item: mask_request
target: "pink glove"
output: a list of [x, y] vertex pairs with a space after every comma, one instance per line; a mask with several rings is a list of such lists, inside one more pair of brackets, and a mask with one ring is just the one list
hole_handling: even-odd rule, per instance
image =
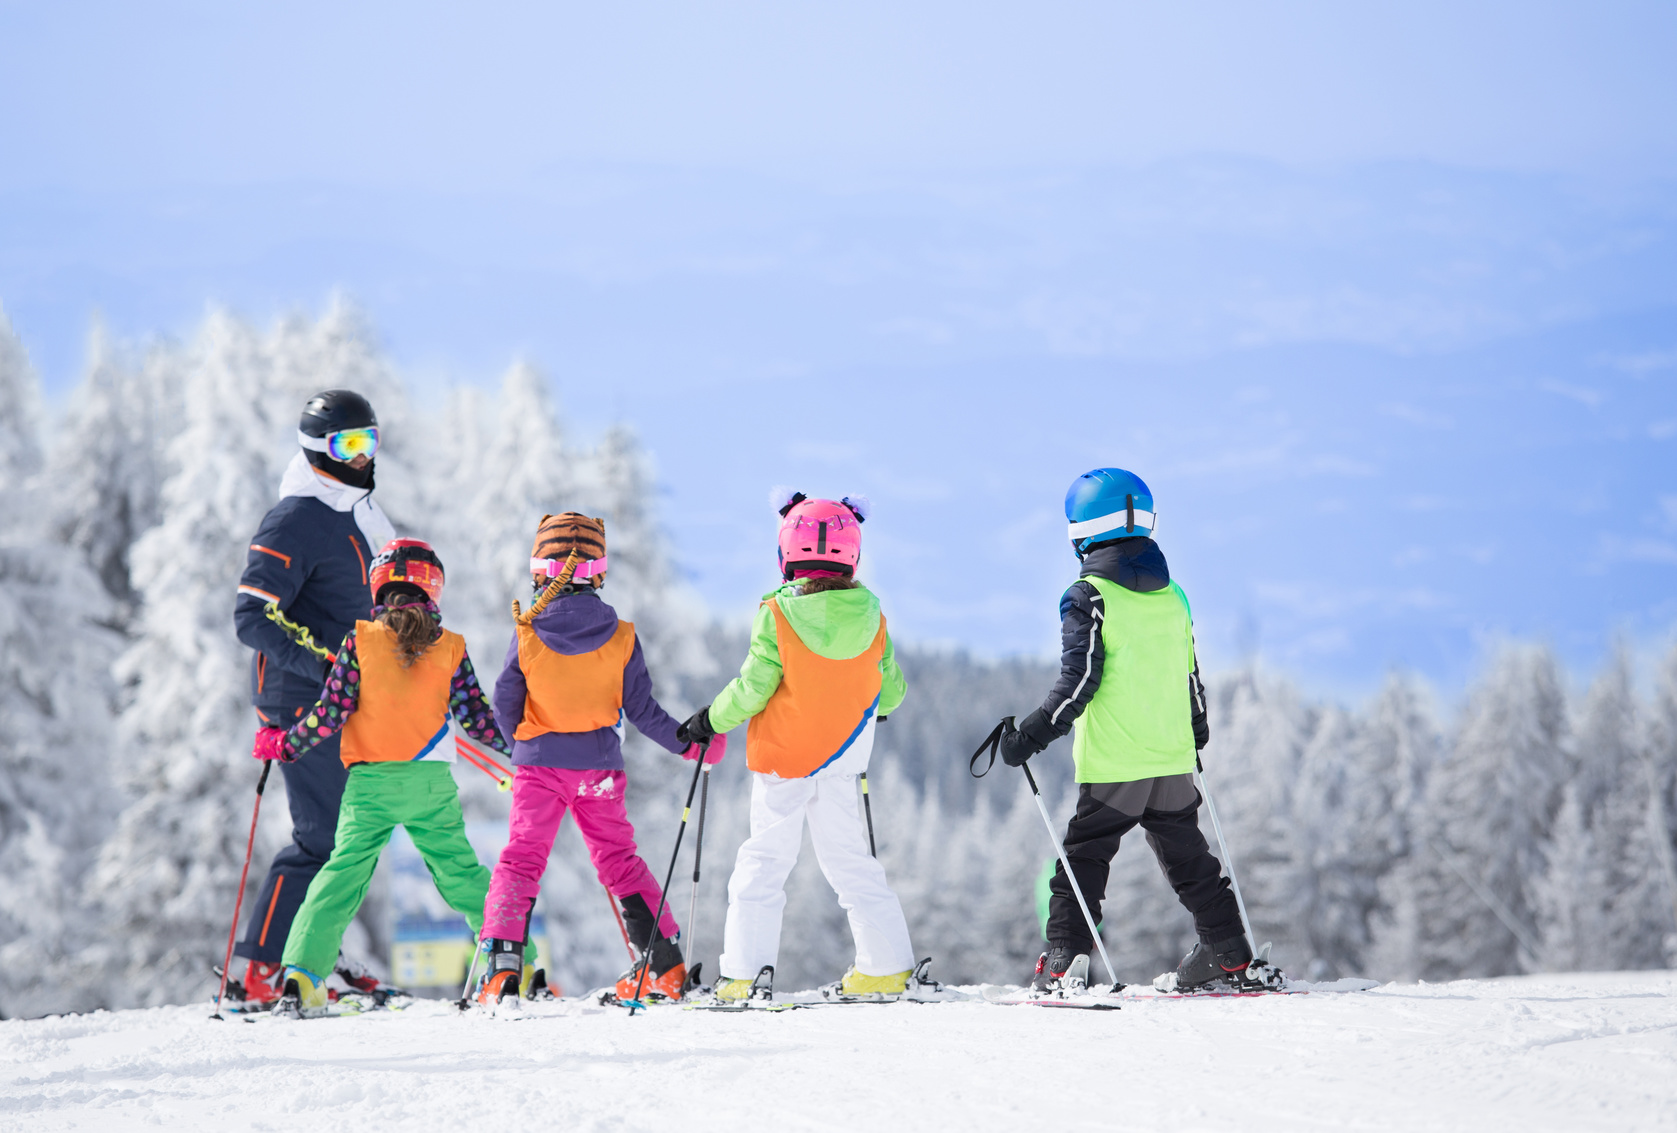
[[285, 747], [284, 738], [287, 732], [283, 729], [272, 727], [262, 727], [257, 730], [252, 752], [253, 758], [265, 761], [278, 759], [285, 761]]
[[713, 765], [721, 761], [726, 753], [727, 745], [727, 737], [725, 733], [716, 735], [710, 740], [707, 748], [697, 743], [690, 744], [681, 754], [682, 758], [688, 760], [697, 760], [703, 754], [704, 762], [708, 765]]

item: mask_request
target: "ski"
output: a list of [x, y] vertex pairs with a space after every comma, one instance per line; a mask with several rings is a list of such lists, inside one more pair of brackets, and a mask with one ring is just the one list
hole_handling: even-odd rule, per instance
[[1126, 988], [1125, 998], [1137, 1000], [1255, 998], [1279, 995], [1342, 994], [1366, 991], [1380, 986], [1378, 981], [1352, 977], [1317, 983], [1287, 979], [1275, 986], [1244, 986], [1220, 982], [1199, 988], [1177, 990], [1174, 986], [1174, 973], [1166, 973], [1157, 979], [1151, 988]]
[[1105, 1011], [1122, 1009], [1111, 993], [1104, 993], [1090, 989], [1065, 989], [1043, 992], [1034, 992], [1030, 989], [1010, 986], [982, 985], [980, 994], [985, 1002], [1003, 1006], [1030, 1006]]
[[1117, 1010], [1120, 1006], [1112, 1000], [1125, 987], [1121, 984], [1091, 986], [1088, 981], [1089, 961], [1087, 953], [1074, 956], [1062, 974], [1050, 980], [1046, 987], [1018, 988], [984, 984], [980, 990], [985, 1001], [1001, 1005], [1021, 1005], [1096, 1010]]

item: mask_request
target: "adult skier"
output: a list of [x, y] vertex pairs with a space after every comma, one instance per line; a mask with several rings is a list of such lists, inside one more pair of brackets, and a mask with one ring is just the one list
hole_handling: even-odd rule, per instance
[[[1200, 795], [1193, 781], [1198, 751], [1208, 740], [1205, 699], [1197, 665], [1190, 606], [1152, 535], [1155, 523], [1153, 494], [1140, 477], [1121, 468], [1097, 468], [1076, 479], [1065, 498], [1068, 533], [1082, 572], [1060, 599], [1062, 658], [1060, 675], [1042, 704], [1016, 725], [1004, 720], [998, 751], [1007, 764], [1018, 767], [1076, 726], [1073, 753], [1079, 798], [1065, 837], [1065, 853], [1094, 921], [1098, 924], [1109, 868], [1123, 835], [1140, 824], [1170, 884], [1193, 918], [1199, 941], [1176, 970], [1176, 986], [1186, 991], [1220, 981], [1238, 982], [1253, 958], [1230, 886], [1197, 823]], [[1076, 956], [1087, 956], [1094, 943], [1062, 866], [1056, 864], [1052, 879], [1046, 950], [1038, 960], [1031, 987], [1039, 991], [1055, 990]]]
[[[251, 663], [251, 698], [261, 727], [290, 728], [315, 704], [333, 664], [299, 642], [298, 626], [309, 631], [314, 641], [332, 653], [372, 605], [368, 570], [375, 555], [396, 533], [372, 495], [380, 433], [375, 413], [365, 398], [353, 391], [333, 389], [311, 397], [302, 410], [297, 437], [300, 449], [283, 473], [277, 504], [266, 514], [251, 541], [234, 609], [237, 638], [255, 651]], [[229, 992], [255, 1005], [270, 1004], [281, 996], [282, 954], [293, 919], [314, 877], [330, 858], [347, 774], [335, 735], [281, 766], [293, 828], [291, 842], [274, 857], [235, 953], [248, 961], [241, 989], [230, 984]], [[340, 961], [341, 974], [355, 986], [371, 991], [378, 984], [364, 969]], [[273, 615], [280, 614], [292, 627], [284, 627]]]
[[909, 990], [914, 960], [904, 914], [879, 861], [870, 855], [858, 803], [857, 776], [868, 768], [876, 721], [898, 708], [906, 689], [877, 597], [856, 579], [865, 507], [858, 501], [810, 499], [798, 492], [780, 508], [779, 561], [784, 583], [765, 596], [754, 620], [748, 655], [735, 679], [711, 703], [683, 724], [676, 738], [697, 744], [748, 721], [747, 764], [753, 773], [749, 839], [740, 847], [730, 882], [724, 941], [714, 993], [720, 1001], [740, 1001], [752, 996], [756, 977], [777, 960], [787, 877], [797, 861], [806, 819], [821, 869], [846, 911], [856, 947], [855, 963], [827, 993], [834, 998], [896, 999]]

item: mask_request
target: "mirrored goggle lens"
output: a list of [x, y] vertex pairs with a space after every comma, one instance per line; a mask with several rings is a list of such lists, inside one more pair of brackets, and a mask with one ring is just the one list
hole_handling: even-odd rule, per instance
[[361, 456], [372, 458], [379, 447], [379, 429], [375, 426], [362, 428], [340, 431], [329, 434], [326, 438], [328, 454], [336, 461], [347, 463]]

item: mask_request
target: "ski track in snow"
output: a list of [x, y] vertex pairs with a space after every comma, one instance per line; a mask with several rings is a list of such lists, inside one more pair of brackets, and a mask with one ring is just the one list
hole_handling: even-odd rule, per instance
[[0, 1129], [424, 1130], [462, 1128], [689, 1131], [758, 1129], [1159, 1130], [1627, 1130], [1677, 1127], [1677, 972], [1553, 975], [1382, 987], [1367, 992], [1236, 999], [1126, 1001], [1119, 1012], [1065, 1011], [977, 1002], [871, 1005], [735, 1015], [656, 1008], [631, 1019], [623, 1009], [565, 1005], [562, 1013], [509, 1022], [423, 1001], [404, 1011], [311, 1021], [207, 1019], [207, 1004], [0, 1023]]

